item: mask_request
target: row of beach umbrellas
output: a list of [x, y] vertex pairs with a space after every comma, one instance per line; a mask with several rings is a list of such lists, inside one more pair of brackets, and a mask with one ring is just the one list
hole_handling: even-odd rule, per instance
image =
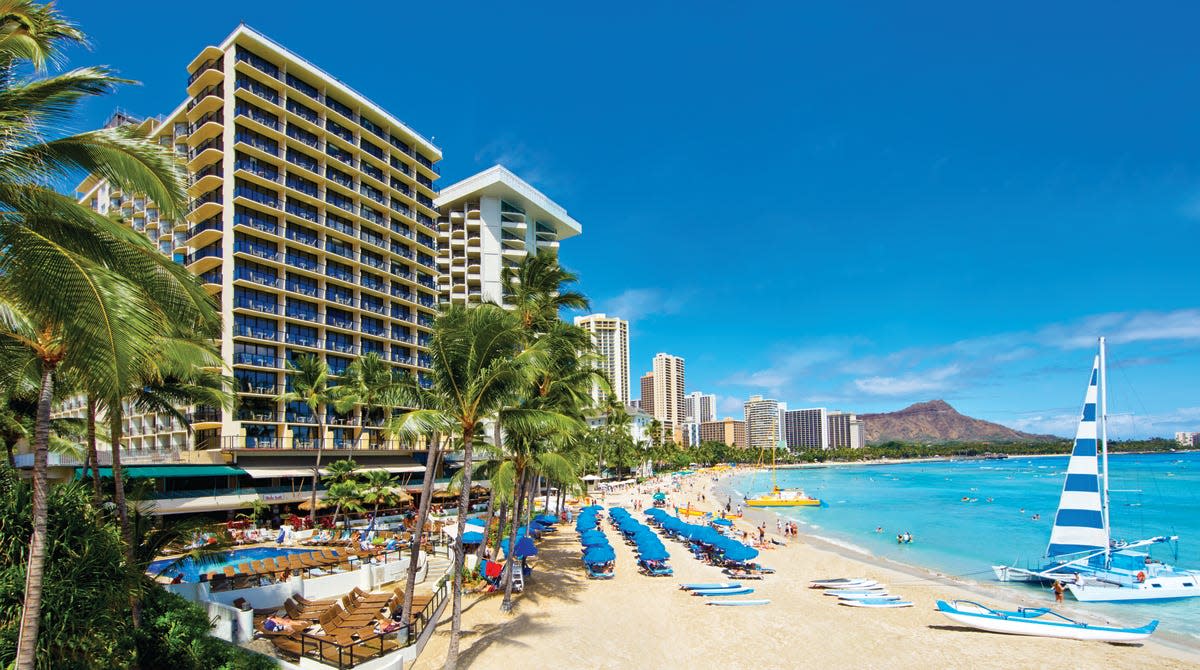
[[[760, 553], [755, 549], [724, 535], [710, 525], [691, 524], [669, 514], [661, 508], [651, 508], [644, 513], [669, 536], [676, 536], [703, 545], [720, 554], [723, 559], [739, 563], [753, 560]], [[731, 526], [732, 522], [726, 519], [716, 519], [712, 522], [721, 525]]]
[[650, 528], [636, 519], [624, 508], [616, 507], [609, 510], [609, 516], [613, 523], [626, 539], [633, 542], [639, 557], [640, 561], [667, 561], [670, 556], [658, 535]]
[[582, 559], [585, 564], [592, 565], [611, 562], [615, 560], [615, 553], [606, 535], [597, 528], [597, 519], [603, 507], [596, 505], [591, 505], [581, 509], [575, 528], [580, 535], [580, 541], [583, 548], [583, 554]]

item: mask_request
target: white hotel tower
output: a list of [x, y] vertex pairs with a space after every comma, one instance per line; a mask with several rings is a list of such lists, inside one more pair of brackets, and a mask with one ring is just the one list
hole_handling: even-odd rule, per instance
[[547, 251], [556, 253], [561, 240], [582, 233], [581, 224], [568, 215], [564, 208], [504, 167], [498, 165], [444, 188], [434, 202], [440, 213], [438, 220], [438, 243], [439, 291], [442, 302], [458, 303], [503, 302], [502, 271], [504, 267], [517, 267], [529, 254]]

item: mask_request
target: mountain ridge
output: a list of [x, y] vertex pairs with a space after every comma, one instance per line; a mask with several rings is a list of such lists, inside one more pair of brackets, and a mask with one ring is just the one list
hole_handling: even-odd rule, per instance
[[1056, 436], [1026, 433], [995, 423], [967, 416], [960, 413], [944, 400], [936, 399], [928, 401], [915, 403], [903, 409], [892, 412], [859, 415], [864, 424], [865, 442], [873, 445], [890, 441], [913, 442], [979, 442], [988, 443], [1043, 442], [1063, 439]]

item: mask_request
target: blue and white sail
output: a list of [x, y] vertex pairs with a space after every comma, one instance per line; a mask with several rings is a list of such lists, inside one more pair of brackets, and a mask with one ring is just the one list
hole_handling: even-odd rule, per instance
[[1094, 362], [1076, 435], [1047, 551], [1048, 558], [1088, 552], [1104, 551], [1109, 545], [1109, 531], [1103, 511], [1102, 486], [1098, 457], [1097, 404], [1101, 357], [1097, 356]]

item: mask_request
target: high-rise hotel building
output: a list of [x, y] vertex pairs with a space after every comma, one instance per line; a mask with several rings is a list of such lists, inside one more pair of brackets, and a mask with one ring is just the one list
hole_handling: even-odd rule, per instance
[[440, 213], [437, 220], [438, 242], [439, 293], [442, 301], [461, 304], [487, 302], [503, 304], [504, 296], [502, 274], [505, 267], [514, 268], [530, 255], [544, 252], [557, 253], [561, 240], [580, 234], [581, 224], [568, 215], [564, 208], [502, 166], [497, 165], [442, 189], [434, 202]]
[[754, 449], [774, 448], [779, 440], [779, 402], [772, 399], [765, 399], [759, 395], [753, 395], [744, 404], [744, 416], [746, 427], [747, 446]]
[[[613, 396], [624, 404], [630, 403], [629, 326], [628, 321], [601, 313], [574, 317], [574, 325], [580, 327], [589, 332], [597, 354], [600, 358], [596, 365], [605, 373], [610, 382]], [[593, 384], [592, 397], [596, 403], [601, 403], [609, 394], [603, 391], [598, 384]]]
[[[179, 427], [135, 416], [128, 432], [131, 447], [218, 449], [228, 451], [310, 449], [316, 446], [316, 416], [304, 405], [274, 399], [292, 387], [287, 362], [303, 354], [317, 355], [338, 375], [359, 355], [375, 352], [398, 368], [420, 376], [430, 363], [426, 349], [437, 304], [437, 252], [434, 199], [440, 149], [392, 115], [310, 63], [244, 25], [218, 46], [206, 47], [187, 67], [186, 100], [149, 131], [156, 141], [175, 148], [186, 162], [191, 201], [184, 221], [164, 221], [151, 201], [115, 190], [102, 180], [89, 178], [79, 188], [85, 201], [102, 212], [118, 207], [131, 223], [198, 276], [218, 302], [225, 325], [220, 351], [236, 382], [238, 401], [233, 411], [199, 407], [192, 412], [193, 445], [179, 444], [185, 434]], [[383, 439], [380, 425], [360, 425], [358, 417], [326, 411], [325, 448], [372, 450], [404, 448], [400, 443]]]
[[653, 360], [652, 382], [654, 407], [652, 414], [662, 423], [667, 434], [677, 442], [681, 442], [682, 436], [676, 432], [684, 421], [685, 415], [684, 391], [685, 387], [685, 363], [683, 358], [665, 353], [657, 353]]

